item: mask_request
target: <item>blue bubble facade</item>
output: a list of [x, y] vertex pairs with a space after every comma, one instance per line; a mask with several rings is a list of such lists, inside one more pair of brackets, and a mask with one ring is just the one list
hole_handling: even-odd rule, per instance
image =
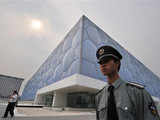
[[97, 79], [98, 80], [106, 81], [106, 77], [101, 74], [98, 63], [97, 62], [96, 56], [96, 52], [99, 47], [103, 45], [110, 45], [117, 49], [122, 55], [123, 57], [121, 64], [120, 75], [123, 80], [128, 81], [135, 82], [140, 84], [145, 85], [146, 90], [152, 95], [160, 98], [160, 92], [159, 94], [160, 88], [160, 79], [142, 63], [139, 61], [133, 56], [124, 48], [120, 45], [97, 26], [88, 19], [87, 17], [83, 16], [78, 22], [71, 30], [66, 36], [64, 39], [57, 47], [40, 67], [37, 71], [28, 82], [23, 91], [22, 95], [22, 99], [25, 100], [33, 100], [35, 97], [37, 90], [46, 86], [54, 83], [72, 75], [76, 73], [80, 74]]

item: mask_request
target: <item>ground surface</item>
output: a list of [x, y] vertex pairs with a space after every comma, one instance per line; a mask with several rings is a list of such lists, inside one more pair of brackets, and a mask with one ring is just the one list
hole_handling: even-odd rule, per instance
[[[15, 113], [15, 117], [13, 118], [10, 117], [10, 115], [8, 115], [8, 118], [0, 118], [0, 120], [96, 120], [96, 118], [95, 111], [86, 112], [82, 111], [56, 111], [44, 108], [16, 108]], [[0, 108], [0, 116], [2, 117], [5, 111], [6, 105], [2, 105], [1, 103]]]
[[[2, 117], [4, 113], [6, 108], [6, 104], [0, 104], [0, 116], [0, 120], [96, 120], [96, 115], [95, 111], [69, 111], [53, 110], [46, 108], [28, 108], [24, 107], [26, 108], [17, 107], [15, 110], [15, 117], [13, 118], [10, 117], [10, 115], [8, 115], [8, 118], [1, 118]], [[160, 111], [159, 112], [160, 114]]]

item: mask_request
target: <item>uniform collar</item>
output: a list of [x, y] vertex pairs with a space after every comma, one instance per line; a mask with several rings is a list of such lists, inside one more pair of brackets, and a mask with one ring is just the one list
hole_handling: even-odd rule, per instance
[[123, 82], [124, 81], [120, 78], [119, 78], [113, 83], [111, 84], [113, 85], [115, 89], [119, 87]]

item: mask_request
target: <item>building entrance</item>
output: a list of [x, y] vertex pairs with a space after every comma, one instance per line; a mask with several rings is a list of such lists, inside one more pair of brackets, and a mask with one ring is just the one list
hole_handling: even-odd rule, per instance
[[53, 95], [52, 94], [49, 94], [45, 95], [44, 105], [50, 107], [52, 106], [53, 99]]
[[67, 98], [67, 105], [68, 107], [79, 108], [94, 108], [95, 106], [95, 101], [94, 94], [86, 92], [77, 92], [75, 93], [68, 93]]

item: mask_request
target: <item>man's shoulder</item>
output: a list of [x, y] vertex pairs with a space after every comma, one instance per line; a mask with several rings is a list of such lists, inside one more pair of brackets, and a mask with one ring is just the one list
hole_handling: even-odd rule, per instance
[[145, 86], [135, 82], [126, 82], [126, 85], [132, 88], [135, 87], [133, 88], [144, 89], [145, 87]]

